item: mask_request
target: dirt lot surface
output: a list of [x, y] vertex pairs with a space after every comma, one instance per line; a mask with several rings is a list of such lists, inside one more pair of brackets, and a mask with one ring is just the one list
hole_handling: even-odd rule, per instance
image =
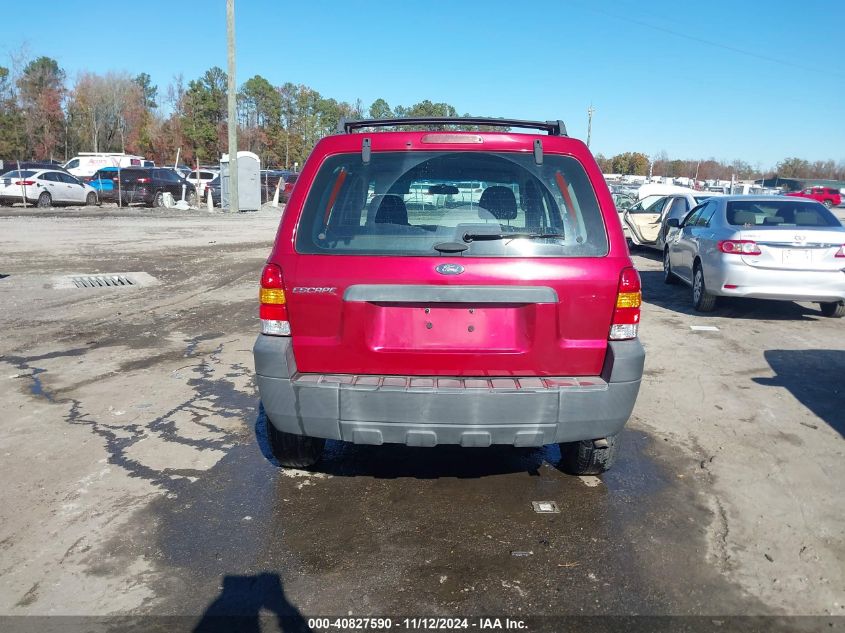
[[[0, 210], [0, 567], [0, 615], [58, 615], [250, 613], [261, 609], [293, 615], [400, 614], [407, 615], [562, 614], [819, 615], [838, 628], [845, 613], [845, 394], [845, 322], [823, 318], [813, 304], [730, 301], [710, 317], [693, 313], [687, 288], [662, 284], [659, 259], [643, 251], [634, 256], [644, 281], [643, 341], [647, 349], [646, 374], [617, 468], [601, 478], [567, 476], [556, 468], [559, 450], [363, 447], [330, 442], [327, 456], [314, 472], [281, 471], [263, 455], [250, 351], [257, 329], [257, 280], [280, 217], [271, 211], [233, 216], [203, 211]], [[63, 277], [106, 272], [146, 272], [140, 287], [78, 290]], [[531, 501], [556, 500], [561, 514], [534, 514]]]

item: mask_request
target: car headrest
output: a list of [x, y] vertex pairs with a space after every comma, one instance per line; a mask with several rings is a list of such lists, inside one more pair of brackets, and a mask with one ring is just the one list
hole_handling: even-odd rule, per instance
[[[507, 187], [501, 186], [492, 186], [485, 189], [481, 196], [478, 204], [480, 208], [486, 210], [498, 220], [511, 220], [517, 218], [517, 208], [515, 196], [513, 190]], [[479, 211], [479, 217], [486, 217], [481, 215], [481, 211]]]
[[733, 219], [731, 223], [735, 225], [743, 225], [747, 224], [756, 225], [756, 214], [750, 211], [735, 211], [733, 214]]
[[393, 194], [388, 194], [384, 195], [376, 195], [370, 203], [369, 208], [370, 212], [368, 215], [372, 216], [372, 210], [375, 209], [374, 223], [379, 224], [387, 224], [408, 225], [408, 214], [406, 206], [403, 200], [400, 196]]
[[795, 213], [795, 224], [801, 226], [814, 226], [819, 224], [819, 214], [813, 211], [800, 211]]

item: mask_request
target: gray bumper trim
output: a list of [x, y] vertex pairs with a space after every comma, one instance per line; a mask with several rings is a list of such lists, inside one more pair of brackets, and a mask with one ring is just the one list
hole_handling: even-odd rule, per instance
[[297, 373], [289, 338], [259, 335], [254, 350], [259, 392], [269, 419], [280, 431], [365, 444], [400, 443], [415, 446], [433, 446], [438, 444], [539, 446], [547, 443], [594, 439], [617, 433], [628, 420], [639, 389], [644, 353], [638, 341], [612, 342], [610, 346], [602, 377], [554, 378], [467, 378], [302, 374]]

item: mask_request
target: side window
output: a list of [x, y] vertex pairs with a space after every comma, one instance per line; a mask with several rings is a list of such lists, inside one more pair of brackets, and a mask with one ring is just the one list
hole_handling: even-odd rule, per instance
[[79, 161], [78, 159], [74, 159], [67, 163], [66, 167], [67, 169], [71, 169], [79, 167]]
[[695, 225], [701, 227], [705, 227], [709, 226], [709, 223], [715, 212], [717, 206], [715, 202], [708, 202], [702, 209], [700, 214], [697, 220]]
[[685, 198], [681, 197], [677, 197], [672, 203], [667, 215], [668, 218], [675, 218], [682, 219], [689, 209], [689, 205]]
[[660, 214], [670, 198], [666, 197], [663, 197], [646, 206], [639, 204], [635, 205], [629, 209], [629, 213], [639, 213]]
[[699, 205], [692, 210], [686, 217], [680, 226], [686, 227], [687, 226], [694, 226], [703, 209], [705, 205]]
[[63, 173], [59, 173], [58, 176], [61, 181], [68, 184], [79, 184], [79, 181], [72, 176], [68, 174]]

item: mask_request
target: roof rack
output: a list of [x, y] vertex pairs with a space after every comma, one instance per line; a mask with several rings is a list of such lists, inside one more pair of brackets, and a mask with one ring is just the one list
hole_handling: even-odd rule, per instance
[[566, 126], [562, 120], [550, 121], [533, 121], [497, 118], [473, 117], [411, 117], [407, 118], [395, 118], [348, 120], [341, 118], [338, 124], [337, 133], [342, 134], [350, 134], [353, 130], [370, 127], [404, 126], [421, 125], [453, 125], [510, 127], [534, 129], [546, 131], [550, 136], [567, 136]]

